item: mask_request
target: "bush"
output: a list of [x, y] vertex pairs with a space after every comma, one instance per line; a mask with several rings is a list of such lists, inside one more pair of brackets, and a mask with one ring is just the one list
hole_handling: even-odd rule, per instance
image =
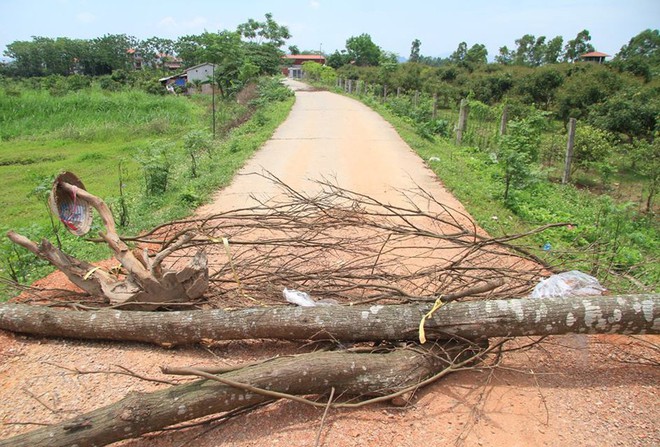
[[499, 151], [497, 155], [498, 163], [502, 168], [505, 187], [503, 199], [507, 201], [509, 197], [509, 192], [512, 187], [522, 187], [533, 176], [534, 166], [538, 159], [541, 139], [541, 132], [545, 119], [543, 113], [536, 113], [523, 120], [511, 121], [508, 126], [507, 134], [502, 137]]
[[278, 101], [283, 101], [295, 95], [287, 86], [283, 85], [280, 78], [276, 77], [261, 77], [258, 82], [258, 98], [251, 102], [255, 105], [262, 105], [269, 102]]
[[607, 161], [613, 151], [613, 136], [606, 131], [581, 123], [577, 125], [575, 139], [573, 159], [573, 170], [580, 168], [584, 170], [595, 168], [599, 170], [605, 181], [612, 173], [612, 168]]
[[145, 192], [147, 196], [154, 196], [163, 194], [167, 191], [170, 173], [172, 165], [170, 159], [169, 152], [174, 150], [174, 144], [156, 141], [150, 143], [145, 147], [138, 150], [138, 154], [135, 158], [142, 168], [145, 181]]
[[213, 145], [212, 136], [207, 131], [199, 130], [195, 130], [185, 134], [183, 141], [184, 148], [191, 159], [191, 173], [192, 177], [197, 177], [197, 160], [200, 155], [205, 152], [210, 155]]

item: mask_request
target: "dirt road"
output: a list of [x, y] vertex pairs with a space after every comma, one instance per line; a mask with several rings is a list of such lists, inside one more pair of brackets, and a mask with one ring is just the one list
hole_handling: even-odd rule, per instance
[[[644, 365], [642, 356], [658, 358], [643, 347], [643, 343], [629, 337], [557, 337], [536, 348], [507, 355], [501, 369], [457, 373], [439, 383], [421, 390], [409, 408], [397, 410], [386, 405], [349, 411], [331, 410], [322, 429], [320, 445], [329, 446], [555, 446], [660, 446], [659, 367]], [[213, 202], [199, 210], [200, 215], [249, 205], [251, 194], [264, 198], [278, 194], [271, 182], [250, 173], [268, 170], [298, 190], [310, 193], [318, 186], [312, 180], [325, 177], [346, 188], [392, 203], [402, 199], [399, 190], [420, 186], [441, 202], [458, 209], [463, 209], [388, 124], [368, 108], [353, 100], [326, 92], [305, 91], [301, 84], [289, 81], [297, 91], [297, 101], [287, 121], [277, 131], [271, 140], [253, 157], [230, 186], [217, 194]], [[115, 370], [119, 364], [145, 376], [173, 380], [160, 373], [160, 365], [186, 365], [237, 364], [273, 355], [299, 352], [299, 344], [267, 341], [226, 342], [203, 346], [167, 350], [136, 344], [92, 343], [28, 338], [0, 332], [0, 439], [31, 429], [26, 423], [53, 423], [120, 399], [128, 392], [147, 391], [165, 386], [118, 374], [78, 374], [73, 368], [89, 372]], [[223, 424], [200, 427], [122, 443], [130, 447], [219, 446], [313, 446], [323, 411], [291, 402], [280, 402]]]

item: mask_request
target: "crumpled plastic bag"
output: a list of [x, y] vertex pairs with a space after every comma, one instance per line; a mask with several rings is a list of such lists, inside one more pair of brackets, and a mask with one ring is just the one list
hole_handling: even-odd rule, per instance
[[287, 302], [303, 307], [328, 306], [332, 305], [336, 305], [339, 303], [337, 301], [330, 299], [325, 299], [317, 301], [313, 300], [308, 293], [292, 289], [284, 288], [283, 291], [283, 295]]
[[574, 270], [554, 275], [540, 281], [531, 293], [530, 298], [540, 299], [552, 297], [579, 296], [588, 296], [601, 295], [607, 290], [601, 285], [597, 279], [580, 271]]

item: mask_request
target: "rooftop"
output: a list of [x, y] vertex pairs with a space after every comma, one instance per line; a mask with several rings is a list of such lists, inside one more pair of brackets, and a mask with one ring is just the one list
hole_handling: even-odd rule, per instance
[[322, 55], [306, 54], [302, 55], [285, 55], [284, 58], [290, 59], [305, 60], [303, 59], [311, 60], [315, 60], [324, 59], [326, 58]]
[[591, 52], [580, 55], [581, 58], [590, 57], [610, 57], [610, 55], [601, 52], [593, 51], [595, 52]]

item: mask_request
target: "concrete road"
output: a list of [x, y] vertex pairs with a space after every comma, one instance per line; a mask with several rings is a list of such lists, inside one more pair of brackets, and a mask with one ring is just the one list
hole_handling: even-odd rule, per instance
[[250, 159], [230, 186], [218, 192], [212, 203], [201, 208], [199, 214], [207, 214], [245, 206], [251, 203], [250, 194], [262, 199], [272, 197], [278, 194], [277, 188], [268, 180], [247, 174], [268, 171], [298, 191], [311, 194], [319, 188], [315, 181], [327, 179], [346, 189], [369, 195], [382, 201], [393, 203], [403, 200], [400, 192], [419, 186], [433, 195], [435, 199], [451, 207], [463, 211], [462, 206], [441, 185], [433, 173], [399, 136], [390, 124], [379, 115], [358, 101], [326, 91], [311, 91], [307, 85], [293, 80], [285, 80], [287, 84], [296, 91], [296, 101], [289, 116], [264, 146]]

